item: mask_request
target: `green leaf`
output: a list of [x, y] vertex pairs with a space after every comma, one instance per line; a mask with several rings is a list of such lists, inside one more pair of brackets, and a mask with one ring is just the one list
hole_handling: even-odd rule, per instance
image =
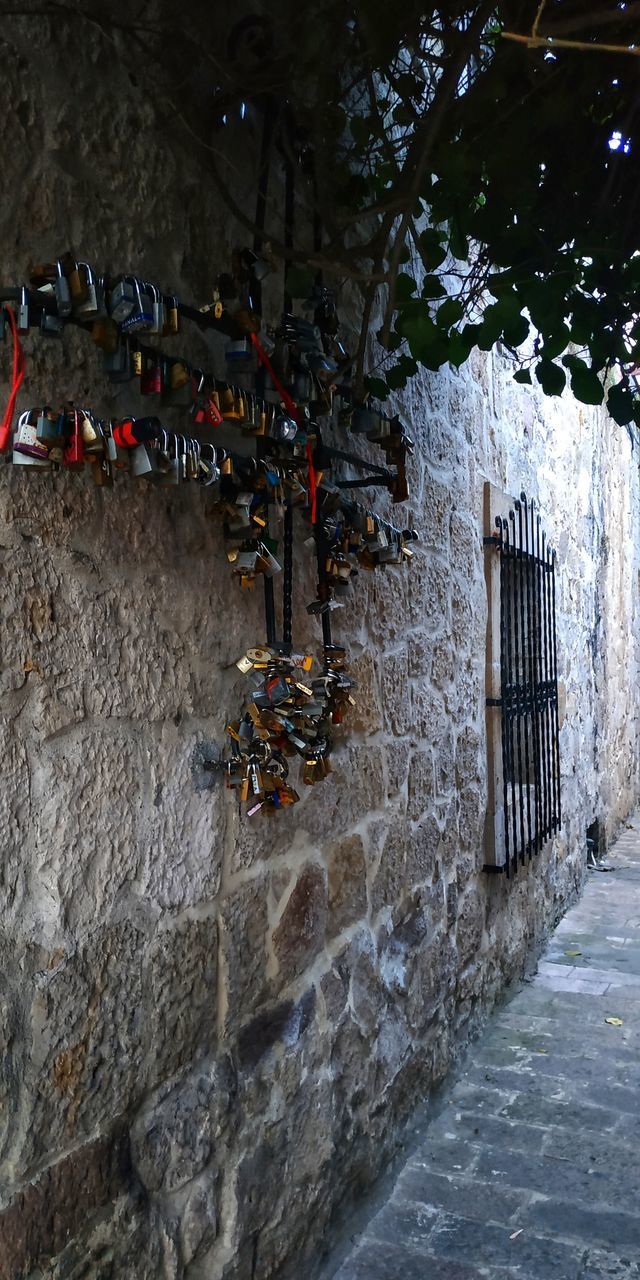
[[301, 266], [294, 265], [289, 267], [286, 277], [286, 291], [293, 297], [308, 297], [314, 286], [316, 274], [314, 270]]
[[594, 405], [600, 405], [604, 398], [604, 389], [600, 379], [594, 369], [588, 367], [584, 362], [580, 362], [582, 367], [578, 367], [577, 362], [571, 369], [571, 388], [576, 398], [583, 403]]
[[436, 318], [438, 325], [446, 329], [457, 323], [462, 317], [464, 310], [463, 303], [458, 299], [452, 298], [448, 298], [438, 309]]
[[523, 368], [516, 371], [513, 376], [516, 382], [522, 385], [532, 385], [531, 371], [527, 368]]
[[607, 408], [610, 414], [619, 425], [625, 425], [633, 420], [634, 414], [634, 398], [631, 392], [624, 382], [618, 382], [609, 389], [607, 397]]
[[384, 379], [374, 376], [367, 376], [365, 379], [366, 386], [371, 395], [382, 402], [388, 398], [389, 390], [387, 383]]
[[472, 326], [467, 326], [465, 332], [454, 331], [450, 334], [449, 341], [449, 361], [455, 368], [459, 368], [468, 358], [473, 345], [473, 340], [472, 335], [467, 331]]
[[545, 394], [551, 396], [556, 396], [561, 394], [564, 389], [566, 382], [566, 376], [563, 369], [551, 361], [543, 358], [536, 366], [536, 376]]
[[433, 275], [427, 275], [424, 280], [421, 292], [423, 298], [428, 299], [436, 299], [446, 295], [446, 289], [437, 276]]
[[421, 250], [431, 269], [434, 270], [446, 259], [447, 253], [446, 247], [442, 244], [441, 233], [434, 229], [430, 228], [422, 232], [419, 237], [419, 242]]
[[415, 292], [417, 287], [415, 279], [410, 274], [403, 272], [399, 272], [396, 278], [395, 290], [398, 303], [401, 303], [410, 299]]
[[386, 380], [390, 390], [398, 390], [404, 387], [409, 379], [417, 373], [418, 367], [416, 360], [407, 355], [402, 355], [395, 366], [391, 367], [386, 374]]
[[451, 252], [456, 259], [462, 261], [467, 260], [469, 251], [469, 245], [466, 237], [463, 233], [458, 221], [455, 218], [450, 225], [450, 230], [449, 247]]

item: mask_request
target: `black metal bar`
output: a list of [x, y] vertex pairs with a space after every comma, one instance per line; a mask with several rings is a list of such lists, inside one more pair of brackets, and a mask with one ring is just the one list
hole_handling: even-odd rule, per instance
[[[539, 704], [540, 710], [541, 742], [541, 768], [543, 784], [543, 825], [542, 830], [543, 844], [548, 837], [549, 807], [549, 797], [548, 790], [549, 776], [548, 747], [546, 728], [546, 629], [544, 587], [544, 571], [540, 563], [536, 568], [539, 587], [539, 614], [540, 636], [538, 648], [540, 668]], [[541, 526], [540, 515], [536, 516], [536, 551], [540, 558], [541, 540]]]
[[[514, 671], [513, 648], [514, 624], [513, 591], [515, 555], [510, 541], [508, 523], [505, 519], [503, 526], [505, 535], [504, 552], [506, 561], [508, 589], [506, 593], [507, 605], [506, 633], [507, 637], [507, 656], [506, 683], [502, 690], [502, 696], [508, 700], [507, 732], [508, 748], [508, 763], [511, 786], [511, 812], [510, 821], [512, 837], [512, 845], [511, 864], [515, 873], [518, 865], [518, 845], [516, 789], [515, 737], [514, 732], [515, 726]], [[513, 512], [509, 512], [509, 518], [513, 517]]]
[[533, 499], [530, 503], [529, 514], [531, 545], [533, 558], [532, 571], [532, 614], [530, 622], [533, 636], [533, 665], [531, 674], [533, 707], [536, 723], [537, 743], [535, 777], [535, 784], [537, 799], [537, 818], [535, 852], [540, 852], [543, 844], [544, 806], [542, 768], [542, 745], [540, 715], [540, 642], [541, 638], [539, 608], [539, 574], [535, 548], [536, 544], [535, 533], [535, 509]]
[[520, 588], [520, 612], [522, 635], [522, 682], [524, 690], [522, 713], [525, 755], [525, 773], [522, 781], [526, 790], [527, 842], [521, 853], [523, 865], [527, 855], [531, 856], [532, 824], [531, 814], [529, 732], [532, 719], [531, 698], [527, 695], [530, 689], [530, 660], [529, 664], [529, 679], [527, 679], [527, 658], [530, 654], [527, 641], [530, 630], [528, 625], [529, 613], [528, 606], [526, 612], [527, 624], [525, 624], [525, 603], [528, 599], [530, 572], [530, 567], [525, 557], [525, 546], [524, 535], [526, 531], [526, 503], [523, 523], [523, 503], [516, 503], [518, 514], [518, 530], [519, 534], [521, 579]]
[[[551, 725], [550, 721], [552, 706], [550, 647], [551, 643], [548, 580], [548, 574], [545, 566], [540, 571], [543, 585], [544, 609], [543, 659], [545, 688], [544, 723], [546, 763], [546, 794], [547, 802], [545, 835], [548, 840], [553, 833], [553, 770]], [[541, 531], [542, 558], [546, 561], [546, 531]], [[540, 534], [540, 520], [538, 516], [538, 528]]]
[[551, 558], [551, 575], [552, 619], [552, 659], [554, 675], [555, 691], [554, 707], [555, 711], [555, 731], [554, 735], [555, 741], [555, 753], [556, 765], [555, 769], [556, 781], [556, 830], [560, 830], [562, 813], [561, 798], [560, 753], [559, 744], [559, 717], [557, 679], [557, 650], [556, 609], [555, 575], [556, 555], [553, 550]]
[[[543, 635], [540, 646], [541, 672], [543, 676], [543, 770], [544, 792], [544, 839], [548, 840], [550, 833], [550, 771], [549, 748], [549, 640], [547, 602], [547, 575], [542, 565], [539, 570], [540, 576], [541, 602], [543, 606]], [[541, 527], [540, 515], [538, 518], [538, 551], [543, 562], [545, 558], [545, 543], [547, 543], [547, 535]]]
[[[523, 862], [525, 845], [525, 824], [524, 820], [522, 738], [523, 704], [523, 681], [521, 677], [520, 665], [521, 661], [519, 615], [523, 610], [522, 573], [522, 548], [517, 542], [515, 513], [512, 509], [509, 513], [513, 534], [513, 578], [512, 585], [513, 607], [513, 636], [514, 658], [512, 673], [512, 685], [515, 698], [515, 706], [514, 725], [515, 729], [518, 770], [518, 803], [520, 830], [520, 841], [517, 850], [517, 861]], [[522, 625], [524, 628], [524, 619], [522, 615]]]
[[[500, 653], [501, 675], [501, 702], [504, 708], [506, 695], [507, 649], [507, 601], [508, 595], [506, 587], [507, 560], [504, 549], [503, 523], [499, 516], [495, 522], [500, 531], [500, 545], [503, 553], [500, 558]], [[508, 795], [509, 759], [508, 734], [508, 718], [504, 711], [501, 720], [503, 791], [504, 835], [505, 843], [505, 870], [508, 877], [510, 873], [510, 829]]]
[[[537, 848], [538, 834], [540, 822], [539, 799], [539, 740], [537, 712], [534, 696], [534, 678], [535, 658], [532, 603], [535, 589], [535, 559], [530, 539], [528, 504], [525, 495], [520, 495], [524, 505], [525, 540], [527, 558], [526, 591], [527, 634], [528, 644], [528, 700], [530, 719], [532, 754], [533, 789], [534, 797], [534, 819], [528, 852], [530, 861]], [[529, 779], [529, 795], [531, 790], [531, 775]]]
[[547, 729], [549, 744], [549, 837], [554, 834], [556, 823], [556, 770], [555, 747], [555, 708], [557, 700], [557, 683], [553, 666], [553, 658], [552, 649], [553, 641], [552, 632], [551, 577], [549, 557], [549, 548], [545, 545], [546, 541], [543, 534], [547, 564], [545, 572], [546, 605], [548, 645], [548, 675]]

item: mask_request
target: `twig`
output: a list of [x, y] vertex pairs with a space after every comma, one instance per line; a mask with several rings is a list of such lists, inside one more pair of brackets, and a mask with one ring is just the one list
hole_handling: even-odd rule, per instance
[[500, 36], [504, 39], [523, 44], [530, 48], [546, 48], [553, 51], [557, 48], [563, 48], [581, 51], [586, 51], [629, 54], [635, 56], [640, 56], [640, 47], [615, 44], [608, 44], [597, 42], [588, 42], [544, 36], [521, 35], [516, 33], [503, 31]]

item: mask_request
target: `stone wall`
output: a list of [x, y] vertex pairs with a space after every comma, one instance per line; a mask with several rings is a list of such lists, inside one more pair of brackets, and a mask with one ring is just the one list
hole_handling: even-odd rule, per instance
[[[270, 824], [239, 817], [234, 799], [201, 768], [246, 687], [231, 663], [263, 635], [259, 597], [235, 590], [224, 557], [220, 522], [201, 493], [158, 491], [119, 475], [113, 492], [94, 491], [87, 477], [40, 475], [0, 466], [2, 833], [0, 947], [0, 1279], [23, 1277], [244, 1280], [300, 1274], [326, 1234], [333, 1211], [375, 1178], [416, 1098], [442, 1078], [457, 1051], [510, 979], [522, 973], [584, 876], [585, 828], [597, 817], [613, 832], [637, 799], [638, 459], [624, 430], [567, 398], [551, 402], [513, 383], [505, 360], [482, 354], [464, 370], [419, 378], [402, 404], [416, 439], [408, 514], [423, 533], [411, 568], [361, 576], [335, 630], [351, 651], [358, 703], [330, 778]], [[25, 277], [27, 264], [73, 244], [83, 258], [137, 271], [200, 302], [238, 235], [206, 178], [206, 159], [164, 128], [97, 36], [85, 42], [87, 82], [78, 83], [77, 49], [67, 27], [33, 30], [18, 20], [2, 29], [6, 55], [0, 94], [5, 133], [0, 241], [3, 281]], [[485, 594], [481, 538], [483, 480], [537, 497], [559, 555], [559, 653], [568, 706], [561, 741], [564, 818], [562, 835], [513, 884], [483, 875]], [[22, 403], [69, 397], [117, 413], [135, 405], [130, 391], [107, 384], [91, 344], [70, 334], [62, 345], [27, 338], [28, 384]], [[191, 352], [222, 370], [219, 339], [190, 338]], [[311, 634], [301, 580], [297, 600], [301, 643]], [[303, 551], [298, 566], [308, 585], [314, 575]], [[110, 72], [108, 100], [95, 88]]]

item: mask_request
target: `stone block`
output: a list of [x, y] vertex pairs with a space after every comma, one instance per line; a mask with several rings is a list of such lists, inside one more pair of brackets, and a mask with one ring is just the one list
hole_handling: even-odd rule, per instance
[[332, 937], [364, 915], [367, 909], [365, 852], [362, 837], [357, 835], [346, 838], [330, 847], [328, 854], [328, 921], [327, 930], [328, 936]]
[[229, 1031], [258, 1006], [268, 993], [266, 944], [268, 928], [267, 898], [268, 892], [268, 877], [262, 874], [241, 885], [221, 901], [220, 912], [221, 975], [224, 993], [224, 1004], [221, 1012], [224, 1020], [225, 1030]]
[[278, 964], [280, 982], [284, 985], [308, 966], [324, 945], [327, 923], [327, 879], [325, 869], [317, 864], [308, 863], [301, 871], [289, 896], [279, 922], [272, 935], [273, 950]]

